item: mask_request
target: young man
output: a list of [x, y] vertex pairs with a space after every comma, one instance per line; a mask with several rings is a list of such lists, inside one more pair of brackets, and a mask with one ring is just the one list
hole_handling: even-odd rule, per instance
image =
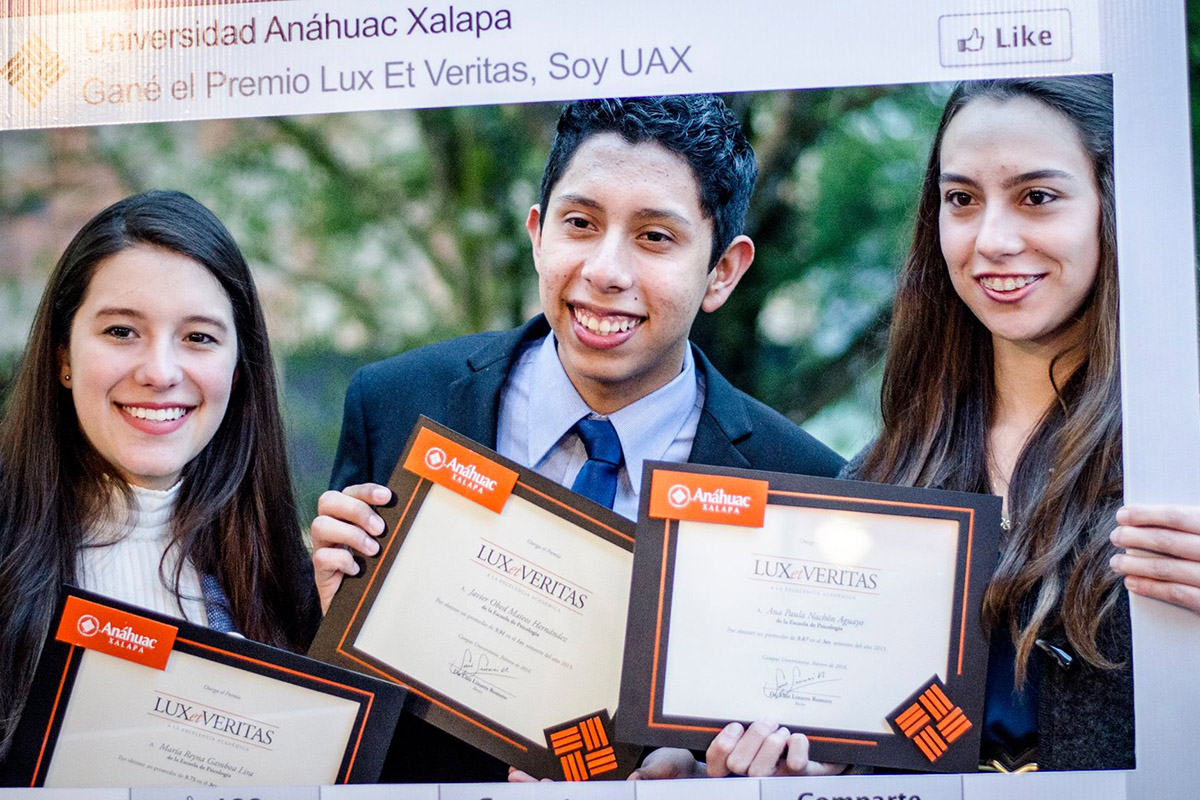
[[[720, 309], [752, 262], [755, 246], [741, 231], [757, 171], [753, 151], [739, 124], [720, 99], [712, 95], [575, 102], [563, 108], [538, 197], [527, 218], [543, 314], [516, 330], [476, 334], [409, 352], [359, 370], [347, 391], [342, 431], [331, 482], [312, 527], [316, 579], [325, 609], [344, 576], [358, 573], [351, 551], [374, 554], [383, 523], [370, 507], [390, 500], [387, 482], [419, 414], [426, 415], [567, 486], [576, 487], [595, 444], [585, 442], [594, 419], [619, 441], [615, 484], [606, 500], [619, 514], [636, 517], [643, 460], [651, 459], [835, 476], [843, 460], [778, 413], [731, 386], [687, 339], [696, 314]], [[405, 764], [400, 778], [408, 780], [504, 780], [503, 765], [406, 716], [399, 727], [390, 760]]]

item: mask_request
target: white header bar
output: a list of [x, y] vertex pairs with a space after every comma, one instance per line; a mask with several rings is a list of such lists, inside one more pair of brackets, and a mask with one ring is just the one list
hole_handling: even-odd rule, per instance
[[0, 52], [0, 129], [557, 100], [579, 97], [947, 81], [980, 76], [1104, 71], [1095, 2], [894, 3], [862, 0], [828, 3], [761, 2], [717, 5], [675, 0], [650, 4], [634, 0], [548, 6], [525, 2], [458, 2], [442, 5], [404, 5], [367, 0], [277, 2], [194, 5], [8, 18]]

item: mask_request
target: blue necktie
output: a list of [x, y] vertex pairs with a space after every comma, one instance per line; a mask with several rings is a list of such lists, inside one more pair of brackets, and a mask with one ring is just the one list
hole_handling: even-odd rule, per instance
[[611, 509], [614, 503], [619, 467], [623, 460], [620, 442], [614, 427], [609, 420], [584, 418], [579, 421], [574, 429], [584, 444], [588, 457], [572, 485], [572, 490]]

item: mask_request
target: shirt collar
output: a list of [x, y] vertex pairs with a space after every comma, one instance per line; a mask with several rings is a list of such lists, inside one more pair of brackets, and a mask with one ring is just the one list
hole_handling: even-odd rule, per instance
[[527, 423], [529, 456], [528, 464], [537, 465], [562, 437], [571, 429], [578, 420], [592, 412], [580, 396], [564, 370], [557, 354], [555, 336], [551, 333], [543, 339], [534, 358], [528, 408], [529, 418]]
[[[643, 461], [661, 459], [686, 423], [697, 401], [697, 386], [695, 362], [690, 345], [686, 349], [682, 371], [663, 387], [608, 416], [620, 439], [627, 472], [635, 493], [640, 492]], [[537, 464], [575, 424], [578, 420], [594, 413], [581, 397], [567, 375], [558, 356], [554, 337], [551, 333], [541, 342], [533, 364], [534, 382], [539, 400], [529, 402], [529, 464]], [[546, 403], [540, 398], [554, 398]]]

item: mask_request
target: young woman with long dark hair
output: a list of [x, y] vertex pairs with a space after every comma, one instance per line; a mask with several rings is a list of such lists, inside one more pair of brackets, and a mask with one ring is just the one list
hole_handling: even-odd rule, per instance
[[926, 171], [912, 249], [899, 283], [883, 384], [881, 435], [852, 472], [862, 480], [1000, 494], [1005, 500], [1005, 531], [998, 567], [984, 597], [984, 621], [992, 636], [984, 759], [1011, 768], [1030, 763], [1060, 769], [1133, 767], [1132, 678], [1127, 596], [1109, 562], [1114, 553], [1109, 536], [1122, 501], [1122, 446], [1111, 80], [1098, 75], [1070, 78], [976, 82], [959, 85], [946, 106]]
[[295, 651], [306, 647], [318, 617], [310, 563], [302, 541], [290, 481], [274, 373], [263, 315], [249, 270], [230, 234], [208, 209], [181, 192], [150, 192], [125, 199], [100, 212], [80, 230], [61, 257], [47, 285], [0, 427], [0, 676], [0, 758], [7, 753], [62, 583], [72, 583], [149, 608]]
[[[981, 81], [959, 84], [945, 106], [925, 172], [911, 251], [899, 279], [883, 382], [883, 428], [877, 440], [848, 465], [843, 477], [893, 484], [999, 494], [1004, 498], [1004, 530], [999, 565], [984, 597], [983, 617], [991, 638], [982, 760], [985, 769], [1120, 769], [1133, 767], [1133, 687], [1127, 590], [1200, 609], [1200, 510], [1188, 507], [1122, 508], [1122, 441], [1111, 79], [1102, 75], [1060, 78]], [[708, 774], [799, 774], [825, 769], [807, 761], [807, 739], [767, 721], [745, 729], [734, 722], [715, 739], [708, 752]], [[664, 775], [687, 772], [689, 758], [667, 752], [659, 756]], [[1118, 553], [1113, 545], [1157, 551], [1164, 558]]]

